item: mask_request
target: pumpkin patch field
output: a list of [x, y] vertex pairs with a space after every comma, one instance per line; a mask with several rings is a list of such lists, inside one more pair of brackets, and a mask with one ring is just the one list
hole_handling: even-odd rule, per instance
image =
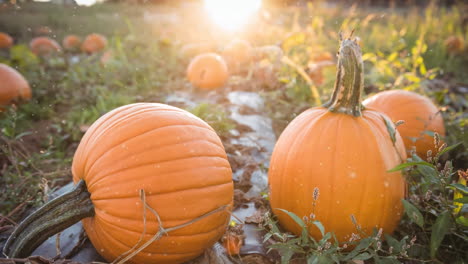
[[348, 263], [467, 263], [468, 257], [468, 5], [463, 1], [288, 1], [262, 0], [97, 1], [0, 1], [0, 263], [186, 263], [193, 264]]

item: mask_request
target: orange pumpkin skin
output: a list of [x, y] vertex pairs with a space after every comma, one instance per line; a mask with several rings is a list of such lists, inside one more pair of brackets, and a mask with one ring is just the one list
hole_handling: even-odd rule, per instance
[[21, 100], [29, 100], [31, 97], [31, 90], [29, 85], [27, 81], [19, 72], [7, 65], [0, 63], [0, 112], [1, 110], [1, 106], [9, 105], [12, 101], [20, 99]]
[[[290, 217], [278, 211], [277, 208], [288, 210], [301, 217], [315, 214], [316, 219], [324, 224], [326, 231], [333, 231], [340, 242], [346, 242], [353, 232], [358, 233], [351, 219], [353, 214], [362, 229], [370, 235], [374, 227], [383, 228], [385, 233], [390, 233], [396, 228], [402, 213], [401, 201], [405, 194], [405, 182], [400, 172], [388, 173], [386, 171], [398, 165], [400, 161], [386, 129], [382, 114], [374, 111], [364, 111], [362, 118], [329, 112], [324, 107], [309, 109], [294, 119], [281, 135], [274, 149], [269, 172], [270, 192], [270, 203], [280, 222], [287, 229], [299, 235], [301, 230]], [[310, 226], [309, 231], [315, 239], [322, 239], [318, 229]], [[397, 135], [396, 147], [404, 154], [404, 147], [401, 138]], [[319, 195], [313, 210], [313, 198], [314, 188], [318, 188]]]
[[[99, 253], [110, 262], [135, 245], [143, 231], [143, 206], [138, 194], [140, 189], [145, 190], [147, 203], [158, 212], [165, 228], [179, 225], [225, 205], [229, 208], [218, 212], [181, 229], [171, 232], [149, 246], [129, 261], [133, 263], [181, 263], [202, 254], [206, 248], [214, 244], [226, 230], [230, 216], [229, 212], [233, 197], [233, 188], [231, 168], [221, 141], [212, 128], [202, 120], [183, 110], [166, 105], [153, 103], [137, 103], [118, 108], [104, 115], [91, 126], [82, 139], [73, 160], [72, 169], [74, 182], [84, 179], [90, 192], [96, 215], [83, 220], [84, 227], [91, 241]], [[158, 226], [155, 216], [148, 211], [145, 242], [157, 232]]]
[[249, 61], [253, 54], [252, 53], [253, 49], [251, 45], [248, 41], [244, 40], [234, 40], [228, 45], [227, 45], [223, 51], [223, 57], [224, 57], [230, 61], [240, 63], [244, 63], [248, 61]]
[[94, 33], [89, 35], [88, 35], [83, 42], [81, 48], [82, 51], [87, 53], [90, 54], [99, 52], [105, 49], [107, 45], [107, 40], [105, 36], [98, 34]]
[[33, 53], [39, 56], [48, 55], [49, 55], [55, 52], [60, 52], [61, 48], [59, 44], [54, 40], [47, 37], [37, 37], [33, 39], [32, 39], [30, 43], [30, 47]]
[[315, 55], [312, 60], [315, 62], [329, 61], [333, 61], [333, 55], [329, 52], [322, 52], [322, 53]]
[[366, 99], [363, 103], [367, 108], [375, 109], [386, 114], [395, 122], [402, 120], [406, 122], [399, 126], [398, 130], [404, 141], [407, 151], [415, 147], [418, 155], [422, 158], [426, 159], [428, 150], [432, 150], [433, 153], [436, 153], [433, 137], [424, 132], [436, 132], [443, 137], [445, 136], [445, 130], [443, 118], [438, 109], [430, 99], [426, 97], [413, 92], [402, 90], [391, 90], [379, 93]]
[[63, 40], [62, 44], [65, 50], [75, 50], [79, 48], [81, 44], [81, 38], [75, 35], [67, 35]]
[[[298, 216], [320, 221], [324, 226], [326, 232], [333, 232], [339, 242], [346, 243], [353, 233], [360, 234], [352, 220], [353, 217], [364, 233], [371, 235], [374, 228], [382, 228], [384, 233], [391, 233], [396, 227], [401, 217], [403, 207], [401, 201], [405, 195], [406, 184], [401, 172], [386, 172], [399, 164], [406, 158], [403, 142], [397, 131], [393, 142], [386, 126], [385, 120], [392, 124], [388, 117], [378, 111], [362, 110], [360, 96], [363, 89], [362, 59], [358, 44], [350, 40], [344, 40], [341, 46], [337, 69], [337, 80], [332, 98], [324, 107], [314, 107], [300, 114], [288, 125], [279, 138], [275, 146], [270, 163], [269, 175], [270, 195], [270, 204], [281, 225], [289, 231], [299, 235], [302, 231], [292, 218], [278, 209], [283, 209], [292, 212]], [[308, 221], [308, 230], [311, 236], [318, 240], [322, 238], [319, 230]]]
[[461, 53], [464, 49], [464, 40], [462, 37], [458, 36], [451, 36], [447, 38], [444, 43], [449, 54], [456, 54]]
[[191, 61], [188, 67], [187, 72], [187, 79], [191, 82], [193, 86], [203, 89], [213, 89], [218, 88], [222, 86], [227, 82], [229, 75], [227, 66], [225, 62], [222, 57], [214, 53], [206, 53], [197, 56]]
[[7, 33], [0, 32], [0, 49], [6, 49], [10, 48], [13, 44], [13, 39], [10, 35], [6, 34]]
[[104, 52], [101, 57], [100, 60], [101, 64], [105, 66], [106, 65], [113, 60], [113, 56], [114, 58], [112, 51], [108, 50], [109, 51]]

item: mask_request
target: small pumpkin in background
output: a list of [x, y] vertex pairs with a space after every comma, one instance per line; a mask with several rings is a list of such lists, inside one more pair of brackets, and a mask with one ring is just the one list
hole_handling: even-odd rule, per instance
[[10, 48], [13, 44], [13, 39], [9, 34], [2, 32], [0, 32], [0, 49], [6, 49]]
[[318, 62], [329, 61], [334, 61], [334, 56], [329, 52], [323, 52], [316, 54], [312, 57], [312, 61], [316, 63]]
[[315, 54], [311, 59], [308, 64], [307, 70], [306, 71], [311, 79], [313, 80], [316, 85], [321, 85], [324, 83], [325, 79], [323, 72], [323, 69], [327, 67], [333, 67], [335, 66], [335, 62], [333, 60], [333, 55], [329, 52], [320, 52], [322, 53]]
[[399, 90], [391, 90], [378, 93], [366, 99], [363, 103], [366, 108], [373, 109], [383, 112], [391, 118], [394, 123], [402, 119], [405, 123], [399, 126], [398, 130], [404, 141], [407, 151], [409, 151], [415, 146], [418, 156], [425, 159], [429, 150], [436, 154], [437, 149], [435, 149], [434, 140], [431, 133], [436, 132], [443, 137], [445, 136], [445, 128], [443, 118], [438, 108], [429, 98], [411, 91]]
[[28, 101], [31, 97], [31, 90], [29, 84], [25, 78], [17, 71], [9, 66], [5, 64], [0, 63], [0, 113], [3, 107], [9, 105], [15, 101]]
[[105, 66], [106, 65], [114, 59], [114, 56], [112, 51], [110, 50], [106, 51], [105, 51], [100, 58], [100, 63]]
[[444, 42], [446, 48], [448, 53], [451, 54], [457, 54], [461, 53], [464, 49], [464, 44], [465, 46], [464, 40], [461, 36], [457, 36], [453, 35], [454, 36], [449, 36]]
[[193, 86], [203, 89], [213, 89], [221, 87], [226, 84], [229, 76], [228, 71], [227, 65], [223, 58], [217, 54], [213, 53], [206, 53], [197, 56], [193, 58], [189, 65], [187, 69], [187, 78]]
[[356, 231], [356, 224], [367, 235], [371, 235], [374, 228], [382, 228], [384, 233], [391, 233], [396, 228], [403, 213], [402, 200], [405, 196], [406, 183], [400, 171], [388, 173], [388, 171], [401, 163], [406, 157], [402, 139], [387, 116], [379, 112], [362, 108], [361, 101], [364, 86], [363, 65], [361, 51], [358, 44], [351, 39], [342, 40], [339, 53], [335, 86], [330, 101], [322, 106], [309, 109], [297, 116], [281, 134], [274, 148], [269, 168], [270, 204], [280, 223], [285, 229], [300, 236], [302, 228], [282, 209], [293, 213], [302, 219], [308, 217], [307, 225], [309, 234], [317, 240], [322, 239], [322, 234], [312, 221], [317, 220], [323, 224], [326, 232], [333, 232], [340, 243], [346, 243]]
[[35, 28], [34, 32], [39, 35], [48, 35], [52, 33], [52, 29], [50, 27], [46, 26], [40, 26]]
[[248, 41], [244, 40], [236, 39], [229, 43], [224, 49], [222, 53], [223, 57], [230, 62], [234, 63], [238, 63], [241, 64], [250, 61], [251, 58], [253, 54], [253, 50], [252, 46]]
[[107, 46], [107, 38], [101, 34], [93, 33], [86, 37], [81, 46], [81, 50], [89, 54], [100, 52], [104, 50]]
[[43, 56], [52, 54], [61, 51], [61, 48], [59, 44], [54, 40], [50, 38], [46, 37], [36, 37], [31, 40], [30, 45], [31, 51], [35, 54], [39, 56]]
[[81, 39], [79, 36], [73, 35], [68, 35], [63, 39], [62, 43], [63, 47], [65, 50], [74, 51], [79, 49], [81, 44]]
[[[48, 237], [82, 219], [83, 226], [90, 240], [98, 252], [109, 262], [130, 257], [127, 253], [140, 252], [129, 259], [126, 263], [182, 263], [200, 255], [222, 237], [228, 226], [233, 199], [232, 172], [222, 142], [214, 130], [205, 122], [187, 111], [167, 105], [154, 103], [136, 103], [117, 108], [99, 118], [85, 133], [75, 153], [72, 165], [73, 181], [77, 184], [73, 190], [53, 200], [28, 217], [12, 234], [5, 245], [5, 254], [11, 258], [27, 256]], [[154, 241], [150, 241], [161, 229], [180, 228], [163, 234]], [[150, 243], [141, 250], [142, 245]]]

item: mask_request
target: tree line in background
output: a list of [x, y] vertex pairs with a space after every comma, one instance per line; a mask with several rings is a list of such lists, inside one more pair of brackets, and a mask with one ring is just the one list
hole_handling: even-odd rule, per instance
[[[386, 7], [399, 6], [413, 6], [415, 5], [424, 6], [428, 5], [432, 3], [449, 6], [456, 4], [467, 4], [465, 0], [325, 0], [263, 0], [264, 3], [268, 5], [270, 4], [275, 5], [304, 5], [310, 2], [326, 2], [339, 4], [346, 5], [358, 4], [366, 6], [382, 6]], [[185, 2], [203, 2], [203, 0], [103, 0], [110, 2], [121, 2], [144, 3], [166, 3], [168, 4], [176, 2], [180, 3]]]

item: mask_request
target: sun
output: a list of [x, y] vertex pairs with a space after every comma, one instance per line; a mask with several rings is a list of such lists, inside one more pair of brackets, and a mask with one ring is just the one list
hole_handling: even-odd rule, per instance
[[240, 29], [243, 25], [247, 23], [250, 18], [260, 9], [262, 2], [261, 0], [204, 0], [204, 4], [205, 8], [213, 22], [219, 26], [227, 30], [232, 30], [232, 31]]

